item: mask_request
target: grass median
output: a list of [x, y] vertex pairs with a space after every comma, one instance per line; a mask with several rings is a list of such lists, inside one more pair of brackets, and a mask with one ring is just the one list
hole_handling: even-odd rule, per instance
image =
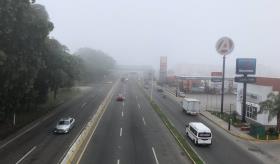
[[145, 96], [149, 101], [151, 105], [154, 110], [158, 115], [170, 132], [173, 136], [177, 142], [178, 144], [189, 157], [192, 161], [195, 164], [202, 164], [204, 163], [202, 159], [199, 157], [186, 140], [184, 136], [180, 134], [180, 133], [171, 123], [165, 115], [157, 104], [149, 98], [147, 94], [140, 88], [143, 92]]

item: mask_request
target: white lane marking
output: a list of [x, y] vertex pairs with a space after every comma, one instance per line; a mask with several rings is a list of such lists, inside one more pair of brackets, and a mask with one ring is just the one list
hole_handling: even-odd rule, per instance
[[157, 164], [159, 164], [159, 162], [156, 155], [154, 148], [153, 146], [152, 149], [153, 153], [156, 163]]
[[32, 150], [33, 151], [38, 147], [35, 146], [25, 154], [20, 160], [15, 163], [18, 164], [24, 160], [31, 152], [32, 154]]
[[125, 103], [124, 105], [124, 102], [122, 104], [124, 108]]
[[37, 123], [23, 132], [15, 137], [8, 141], [4, 144], [0, 146], [0, 150], [1, 149], [7, 145], [15, 140], [20, 137], [34, 128], [40, 124], [42, 122], [37, 122]]
[[122, 118], [124, 115], [123, 110], [122, 112]]
[[122, 136], [122, 128], [120, 128], [120, 136]]
[[138, 109], [141, 109], [140, 104], [138, 104]]
[[118, 164], [120, 164], [120, 160], [118, 158], [117, 163]]
[[82, 104], [81, 107], [82, 108], [84, 108], [87, 103], [86, 102]]
[[146, 123], [144, 117], [142, 117], [143, 124], [146, 125]]

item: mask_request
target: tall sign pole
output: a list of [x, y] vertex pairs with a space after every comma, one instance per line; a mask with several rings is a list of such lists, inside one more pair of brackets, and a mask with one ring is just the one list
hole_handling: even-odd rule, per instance
[[233, 39], [231, 39], [227, 37], [223, 37], [219, 39], [216, 44], [216, 48], [217, 52], [223, 56], [223, 64], [222, 81], [222, 85], [221, 92], [222, 90], [221, 97], [221, 114], [223, 114], [223, 108], [224, 104], [223, 106], [224, 100], [224, 87], [225, 71], [225, 61], [226, 55], [230, 54], [233, 50], [234, 48], [234, 44], [232, 40]]
[[249, 75], [255, 75], [256, 71], [256, 59], [254, 58], [240, 58], [236, 59], [236, 74], [239, 75], [244, 75], [235, 77], [235, 82], [243, 83], [243, 94], [242, 99], [243, 97], [242, 104], [242, 113], [241, 111], [242, 117], [242, 122], [245, 123], [246, 121], [246, 110], [247, 104], [246, 106], [246, 101], [247, 93], [246, 95], [247, 89], [247, 83], [255, 83], [256, 81], [256, 77], [252, 76], [246, 76]]

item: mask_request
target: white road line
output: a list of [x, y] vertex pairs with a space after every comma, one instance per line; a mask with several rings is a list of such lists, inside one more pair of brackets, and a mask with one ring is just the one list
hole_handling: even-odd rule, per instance
[[124, 108], [124, 101], [122, 104]]
[[140, 104], [138, 104], [138, 109], [141, 109]]
[[120, 128], [120, 136], [122, 136], [122, 128]]
[[33, 152], [36, 148], [36, 146], [34, 146], [31, 150], [26, 153], [20, 160], [15, 163], [18, 164], [24, 160], [31, 152], [32, 154], [32, 150]]
[[117, 163], [118, 164], [120, 164], [120, 160], [118, 158]]
[[123, 110], [122, 112], [122, 118], [124, 115]]
[[82, 104], [81, 107], [82, 108], [84, 108], [87, 103], [86, 102]]
[[40, 124], [42, 122], [38, 122], [31, 127], [26, 130], [15, 137], [8, 141], [4, 144], [0, 146], [0, 150], [1, 149], [7, 145], [15, 140], [20, 137], [34, 128]]
[[155, 151], [153, 146], [152, 148], [153, 153], [156, 163], [157, 164], [159, 164]]
[[142, 117], [143, 124], [146, 125], [146, 123], [144, 117]]

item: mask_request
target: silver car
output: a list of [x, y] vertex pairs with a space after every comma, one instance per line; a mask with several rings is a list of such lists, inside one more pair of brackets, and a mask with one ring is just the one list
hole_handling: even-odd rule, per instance
[[58, 122], [55, 128], [54, 132], [56, 133], [60, 133], [64, 134], [69, 133], [69, 131], [73, 128], [75, 121], [75, 119], [70, 117], [66, 118], [61, 118]]

